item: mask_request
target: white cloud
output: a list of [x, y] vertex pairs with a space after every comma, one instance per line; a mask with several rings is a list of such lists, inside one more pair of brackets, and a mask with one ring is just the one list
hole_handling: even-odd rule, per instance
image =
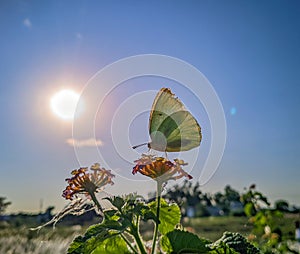
[[66, 140], [66, 143], [71, 146], [76, 147], [88, 147], [103, 146], [103, 142], [99, 139], [90, 138], [88, 139], [78, 139], [70, 138]]
[[23, 25], [28, 28], [31, 28], [32, 26], [32, 24], [29, 18], [27, 18], [23, 20]]

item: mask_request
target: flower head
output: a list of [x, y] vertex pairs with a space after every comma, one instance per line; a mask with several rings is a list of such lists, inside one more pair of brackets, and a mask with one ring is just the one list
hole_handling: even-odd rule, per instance
[[135, 161], [136, 165], [133, 168], [132, 174], [136, 174], [138, 172], [153, 179], [157, 181], [165, 182], [169, 180], [175, 180], [183, 177], [187, 177], [188, 179], [192, 179], [192, 176], [190, 175], [182, 169], [182, 166], [188, 165], [183, 160], [175, 159], [174, 162], [162, 157], [156, 157], [152, 155], [148, 155], [142, 154], [141, 158]]
[[64, 198], [72, 200], [77, 194], [84, 194], [90, 196], [94, 195], [94, 193], [98, 192], [101, 188], [108, 184], [113, 184], [112, 179], [114, 176], [110, 171], [100, 167], [100, 163], [96, 163], [89, 168], [91, 172], [87, 172], [88, 168], [86, 167], [73, 170], [71, 173], [73, 175], [71, 178], [67, 178], [68, 185], [64, 191], [62, 195]]

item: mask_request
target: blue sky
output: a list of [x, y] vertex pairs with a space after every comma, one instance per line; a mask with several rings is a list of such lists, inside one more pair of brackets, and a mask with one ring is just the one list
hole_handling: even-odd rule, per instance
[[[204, 191], [219, 191], [228, 183], [239, 190], [255, 182], [259, 189], [273, 200], [283, 198], [300, 205], [299, 189], [300, 173], [300, 142], [298, 133], [300, 122], [300, 83], [299, 78], [300, 56], [300, 5], [299, 1], [132, 1], [16, 1], [0, 2], [0, 94], [1, 144], [0, 195], [8, 198], [13, 203], [9, 211], [38, 211], [41, 198], [45, 207], [53, 204], [59, 209], [66, 203], [60, 196], [70, 171], [79, 166], [74, 150], [66, 142], [72, 135], [72, 124], [57, 118], [50, 112], [49, 101], [53, 94], [63, 88], [71, 88], [80, 92], [91, 77], [103, 67], [122, 58], [140, 54], [164, 54], [181, 59], [193, 65], [205, 75], [214, 87], [223, 105], [227, 123], [227, 144], [221, 164], [213, 178], [203, 187]], [[195, 115], [200, 124], [206, 126], [205, 121], [197, 112], [198, 104], [189, 99], [177, 84], [153, 78], [143, 81], [143, 85], [139, 86], [139, 81], [124, 82], [108, 102], [105, 119], [109, 119], [110, 115], [127, 96], [148, 89], [159, 90], [160, 87], [169, 85]], [[134, 190], [139, 191], [143, 183], [130, 186], [120, 178], [111, 191], [123, 193]], [[97, 136], [105, 142], [101, 149], [109, 151], [110, 136], [106, 132], [111, 127], [98, 123]], [[147, 113], [140, 118], [141, 127], [136, 134], [147, 138]], [[127, 169], [130, 175], [132, 165], [125, 164]], [[152, 97], [148, 102], [151, 107]]]

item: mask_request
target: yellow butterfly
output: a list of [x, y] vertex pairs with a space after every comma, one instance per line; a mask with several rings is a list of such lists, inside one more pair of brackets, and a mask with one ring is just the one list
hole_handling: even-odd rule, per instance
[[147, 144], [150, 149], [165, 152], [173, 152], [186, 151], [199, 146], [202, 138], [200, 126], [196, 120], [189, 111], [187, 111], [182, 102], [173, 94], [169, 88], [162, 88], [155, 97], [150, 114], [149, 125], [149, 133], [151, 138], [151, 142], [135, 146], [132, 148], [134, 149], [142, 145]]

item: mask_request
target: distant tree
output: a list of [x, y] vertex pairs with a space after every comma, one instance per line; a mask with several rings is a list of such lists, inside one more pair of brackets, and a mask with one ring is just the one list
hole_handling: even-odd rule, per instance
[[225, 202], [226, 204], [225, 199], [225, 195], [221, 192], [216, 192], [212, 197], [214, 204], [223, 210], [223, 209], [226, 205]]
[[206, 209], [206, 207], [211, 205], [211, 201], [209, 195], [201, 191], [199, 182], [195, 183], [194, 185], [189, 181], [184, 181], [182, 186], [177, 184], [175, 185], [171, 188], [167, 190], [166, 194], [164, 194], [164, 198], [171, 201], [175, 201], [182, 209], [184, 214], [186, 215], [186, 210], [187, 212], [188, 207], [193, 207], [195, 211], [195, 215], [198, 216], [205, 216], [209, 215]]
[[289, 211], [289, 203], [285, 200], [278, 200], [276, 201], [275, 202], [275, 209], [281, 211], [285, 212], [288, 211]]
[[224, 194], [220, 192], [215, 193], [212, 197], [213, 200], [216, 206], [220, 208], [224, 213], [225, 214], [229, 214], [230, 210], [230, 206], [232, 202], [240, 202], [240, 196], [239, 192], [233, 189], [230, 185], [226, 185], [224, 189]]
[[246, 192], [241, 195], [241, 200], [244, 206], [244, 210], [246, 215], [248, 216], [252, 216], [256, 215], [259, 210], [263, 207], [268, 207], [271, 205], [270, 204], [266, 196], [265, 196], [260, 192], [255, 190], [256, 186], [255, 184], [252, 184], [248, 189]]
[[226, 200], [230, 202], [235, 201], [240, 201], [240, 196], [239, 192], [233, 189], [230, 185], [226, 185], [224, 190], [225, 194], [225, 196]]
[[45, 213], [40, 213], [39, 216], [40, 222], [44, 223], [51, 220], [53, 218], [52, 211], [53, 211], [55, 207], [54, 206], [50, 206], [46, 209]]
[[6, 201], [5, 202], [6, 198], [7, 197], [0, 197], [0, 215], [4, 213], [6, 209], [11, 203], [12, 202]]

